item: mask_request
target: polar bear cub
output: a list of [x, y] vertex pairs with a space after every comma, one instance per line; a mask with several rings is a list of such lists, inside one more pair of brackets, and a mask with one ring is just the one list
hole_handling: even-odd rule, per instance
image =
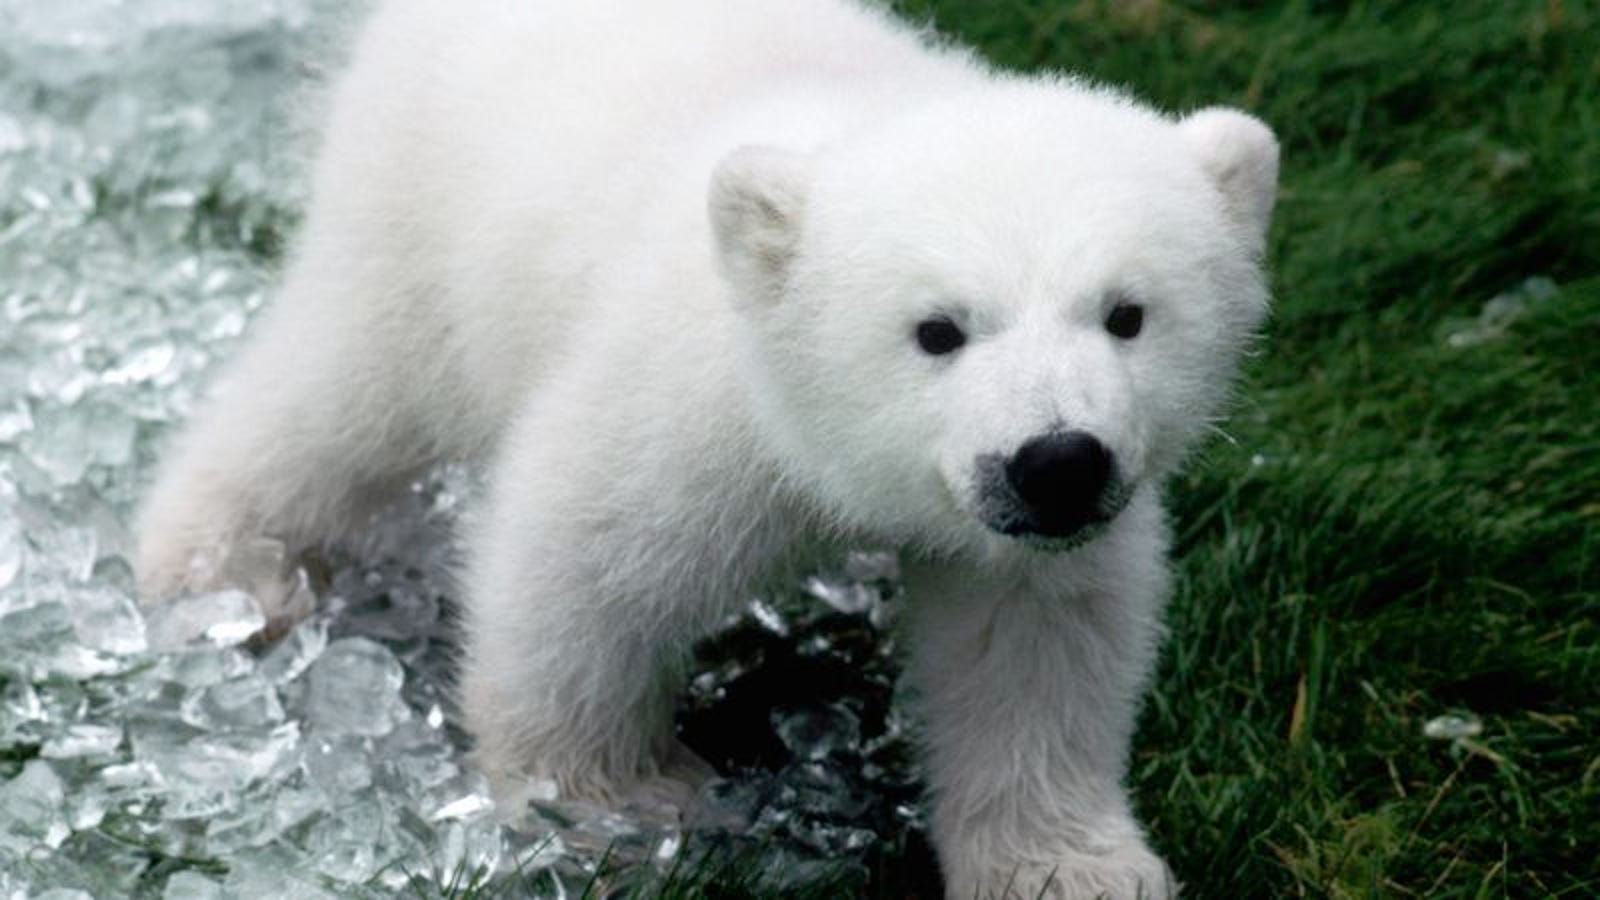
[[1276, 187], [1277, 143], [1255, 118], [1218, 108], [1170, 118], [1117, 93], [1063, 77], [1007, 75], [846, 0], [606, 0], [590, 3], [394, 0], [374, 16], [335, 94], [308, 217], [279, 299], [175, 448], [143, 512], [140, 577], [148, 597], [206, 588], [227, 576], [225, 560], [263, 534], [303, 547], [349, 532], [395, 486], [442, 459], [483, 458], [491, 464], [490, 495], [468, 538], [461, 699], [481, 764], [498, 778], [549, 777], [571, 796], [613, 802], [677, 776], [671, 714], [690, 644], [763, 586], [848, 545], [896, 546], [906, 575], [907, 674], [918, 690], [935, 841], [950, 896], [1163, 896], [1176, 886], [1133, 818], [1121, 783], [1138, 701], [1153, 664], [1168, 578], [1161, 487], [1218, 412], [1240, 353], [1268, 305], [1260, 260]]

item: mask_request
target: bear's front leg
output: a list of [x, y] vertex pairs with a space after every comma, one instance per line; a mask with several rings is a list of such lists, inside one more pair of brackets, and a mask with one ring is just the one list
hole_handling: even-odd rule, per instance
[[[694, 643], [735, 610], [752, 578], [786, 542], [787, 534], [773, 533], [765, 489], [777, 479], [741, 478], [728, 449], [674, 446], [672, 436], [642, 430], [638, 442], [609, 443], [596, 437], [588, 412], [602, 407], [596, 403], [537, 405], [517, 423], [492, 475], [487, 508], [470, 533], [462, 615], [465, 641], [459, 687], [465, 724], [476, 740], [475, 757], [503, 798], [515, 799], [524, 777], [555, 782], [562, 799], [602, 805], [684, 808], [711, 769], [675, 741], [672, 717]], [[645, 420], [612, 410], [616, 421]]]
[[518, 486], [499, 489], [519, 501], [494, 498], [490, 524], [479, 533], [469, 571], [460, 690], [465, 723], [476, 739], [475, 759], [495, 784], [501, 800], [516, 800], [524, 778], [553, 781], [562, 800], [616, 808], [630, 805], [680, 813], [710, 773], [673, 738], [673, 703], [680, 689], [688, 652], [709, 617], [704, 596], [655, 563], [654, 546], [634, 539], [625, 527], [589, 529], [560, 504], [535, 501]]
[[[1177, 889], [1167, 866], [1147, 846], [1121, 783], [1140, 696], [1153, 662], [1166, 579], [1156, 554], [1129, 568], [1116, 565], [1117, 548], [1090, 547], [1058, 558], [1032, 554], [1020, 566], [982, 571], [943, 565], [908, 568], [910, 658], [908, 672], [920, 701], [933, 806], [932, 828], [950, 900], [1030, 900], [1034, 898], [1167, 898]], [[1107, 578], [1106, 563], [1122, 570]]]

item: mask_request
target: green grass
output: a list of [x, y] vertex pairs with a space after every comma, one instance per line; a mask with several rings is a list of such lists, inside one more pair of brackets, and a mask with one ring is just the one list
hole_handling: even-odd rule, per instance
[[[1154, 839], [1194, 896], [1600, 896], [1600, 346], [1600, 54], [1600, 10], [1588, 3], [1056, 3], [902, 2], [1009, 67], [1077, 70], [1177, 110], [1224, 102], [1256, 111], [1283, 139], [1282, 193], [1270, 251], [1278, 306], [1229, 430], [1237, 444], [1216, 443], [1173, 489], [1181, 577], [1164, 661], [1137, 740], [1131, 788]], [[1502, 332], [1458, 347], [1448, 337], [1475, 324], [1486, 301], [1535, 276], [1554, 280], [1555, 295], [1527, 301]], [[1483, 734], [1466, 742], [1426, 740], [1423, 722], [1447, 711], [1481, 716]]]
[[[1172, 491], [1181, 577], [1164, 660], [1137, 739], [1131, 782], [1141, 816], [1193, 897], [1415, 897], [1600, 896], [1600, 363], [1600, 45], [1600, 11], [1588, 3], [1218, 3], [907, 0], [898, 5], [1010, 67], [1076, 70], [1177, 110], [1219, 102], [1249, 108], [1274, 125], [1284, 144], [1282, 193], [1270, 251], [1278, 306], [1229, 428], [1235, 443], [1215, 443]], [[1457, 741], [1426, 739], [1423, 723], [1446, 712], [1479, 717], [1482, 734]], [[1468, 341], [1488, 300], [1508, 292], [1518, 311], [1476, 341]], [[906, 896], [886, 882], [880, 896]]]

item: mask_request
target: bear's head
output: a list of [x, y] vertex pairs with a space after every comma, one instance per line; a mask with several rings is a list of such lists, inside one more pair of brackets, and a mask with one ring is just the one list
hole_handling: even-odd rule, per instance
[[1116, 94], [1066, 82], [1018, 81], [938, 102], [862, 129], [850, 139], [806, 153], [747, 146], [724, 158], [711, 178], [710, 210], [720, 261], [739, 312], [741, 364], [760, 426], [797, 482], [842, 524], [897, 543], [919, 543], [938, 552], [1014, 542], [1058, 550], [1079, 545], [1112, 521], [1138, 490], [1169, 476], [1218, 415], [1240, 356], [1266, 313], [1268, 294], [1260, 263], [1276, 189], [1278, 146], [1267, 127], [1241, 112], [1209, 108], [1174, 121]]

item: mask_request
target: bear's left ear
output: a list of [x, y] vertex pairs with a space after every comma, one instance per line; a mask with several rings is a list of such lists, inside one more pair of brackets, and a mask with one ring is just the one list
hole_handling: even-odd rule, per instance
[[711, 223], [722, 265], [743, 300], [775, 301], [779, 296], [797, 249], [809, 175], [808, 158], [802, 154], [770, 147], [747, 146], [737, 149], [719, 163], [712, 174], [708, 200]]
[[1191, 151], [1223, 195], [1227, 214], [1242, 227], [1258, 249], [1263, 245], [1275, 200], [1279, 160], [1278, 144], [1271, 130], [1258, 119], [1233, 109], [1213, 107], [1193, 112], [1179, 123], [1180, 133]]

